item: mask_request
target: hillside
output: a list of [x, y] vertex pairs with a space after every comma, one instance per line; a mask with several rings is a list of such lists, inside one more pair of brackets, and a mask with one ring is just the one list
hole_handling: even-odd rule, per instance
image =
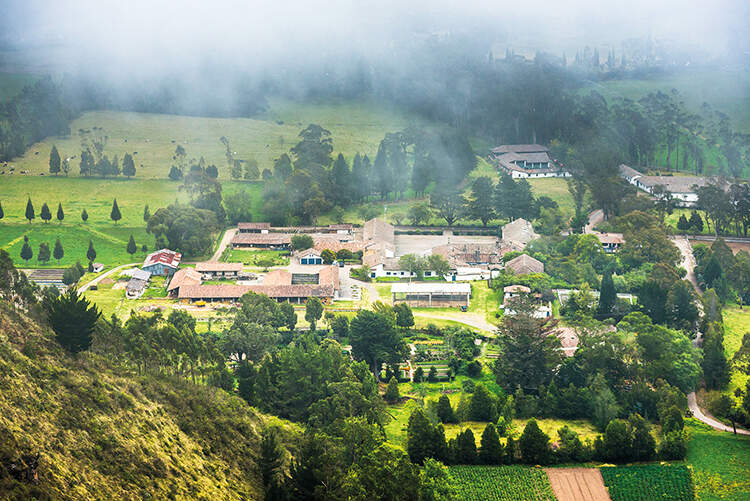
[[[241, 400], [215, 389], [166, 378], [126, 377], [109, 368], [113, 364], [92, 354], [83, 354], [76, 360], [65, 354], [35, 322], [11, 311], [4, 302], [0, 307], [0, 481], [0, 499], [259, 499], [259, 481], [254, 469], [253, 457], [261, 428], [268, 423], [282, 424], [286, 434], [295, 432], [277, 419], [262, 415], [249, 407]], [[10, 473], [11, 465], [39, 454], [38, 483], [14, 479]]]

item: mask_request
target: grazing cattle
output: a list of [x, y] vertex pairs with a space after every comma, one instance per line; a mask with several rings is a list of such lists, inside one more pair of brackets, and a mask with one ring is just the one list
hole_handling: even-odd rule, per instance
[[40, 153], [37, 151], [33, 154], [37, 155]]
[[134, 150], [133, 155], [137, 155], [138, 153], [139, 152], [135, 151]]

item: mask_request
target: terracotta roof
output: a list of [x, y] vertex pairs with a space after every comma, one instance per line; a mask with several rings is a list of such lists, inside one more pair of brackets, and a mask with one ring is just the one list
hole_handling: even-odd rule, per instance
[[365, 248], [365, 243], [361, 241], [347, 241], [343, 242], [332, 238], [318, 237], [314, 237], [314, 249], [319, 252], [323, 250], [328, 249], [336, 253], [340, 250], [346, 249], [354, 253]]
[[502, 145], [492, 149], [491, 151], [494, 153], [522, 153], [543, 152], [547, 152], [550, 150], [548, 148], [542, 145], [536, 144], [517, 144], [513, 145]]
[[160, 263], [172, 268], [176, 269], [179, 265], [182, 255], [183, 254], [167, 249], [162, 249], [149, 254], [146, 258], [142, 267], [151, 266]]
[[318, 285], [310, 284], [269, 286], [265, 285], [236, 285], [223, 284], [219, 285], [196, 285], [179, 287], [178, 299], [237, 299], [249, 292], [266, 295], [273, 298], [296, 298], [319, 297], [333, 297], [335, 288], [331, 285]]
[[532, 224], [524, 219], [520, 218], [510, 223], [507, 224], [502, 227], [502, 236], [503, 240], [524, 244], [524, 246], [530, 241], [539, 237], [539, 235], [534, 232]]
[[195, 264], [195, 270], [199, 272], [221, 272], [230, 271], [241, 272], [243, 269], [243, 263], [228, 263], [213, 261], [209, 261], [207, 262], [200, 262]]
[[363, 229], [363, 239], [366, 241], [379, 242], [383, 242], [394, 245], [395, 237], [394, 227], [390, 224], [383, 220], [378, 218], [375, 218], [365, 222]]
[[527, 294], [531, 292], [531, 290], [529, 287], [521, 285], [510, 285], [503, 288], [504, 293], [525, 293]]
[[544, 270], [544, 264], [536, 259], [526, 254], [522, 254], [506, 263], [505, 268], [510, 270], [515, 274], [519, 274], [542, 273]]
[[579, 337], [577, 331], [571, 327], [558, 327], [555, 333], [560, 340], [562, 349], [566, 356], [573, 356], [579, 344]]
[[243, 229], [270, 229], [270, 223], [266, 222], [241, 222], [237, 224], [238, 229], [242, 230]]
[[289, 245], [291, 241], [291, 235], [287, 234], [267, 233], [268, 234], [248, 233], [237, 233], [232, 240], [232, 244], [259, 245]]
[[339, 281], [339, 271], [338, 267], [334, 266], [328, 266], [320, 270], [319, 275], [319, 285], [332, 285], [336, 291], [340, 288]]
[[469, 264], [498, 264], [502, 263], [502, 256], [511, 250], [510, 248], [501, 246], [499, 241], [491, 243], [470, 243], [448, 244], [435, 247], [431, 250], [432, 254], [442, 256], [448, 260], [452, 267], [465, 266]]
[[184, 268], [177, 271], [173, 276], [168, 285], [167, 290], [170, 292], [180, 287], [194, 285], [200, 285], [202, 281], [201, 274], [192, 268]]
[[276, 269], [269, 272], [263, 277], [262, 284], [267, 286], [286, 285], [290, 285], [292, 282], [292, 274], [285, 270], [280, 269]]
[[619, 233], [594, 233], [598, 239], [602, 244], [624, 244], [623, 234]]

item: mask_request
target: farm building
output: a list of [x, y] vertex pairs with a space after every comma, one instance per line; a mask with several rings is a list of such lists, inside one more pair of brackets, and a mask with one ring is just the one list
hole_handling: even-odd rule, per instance
[[510, 223], [507, 224], [502, 227], [502, 239], [505, 244], [516, 250], [522, 250], [532, 240], [539, 238], [539, 235], [535, 233], [532, 223], [524, 219], [520, 218]]
[[594, 233], [594, 234], [600, 242], [605, 252], [612, 253], [620, 250], [621, 247], [624, 242], [623, 235], [620, 233]]
[[270, 230], [270, 223], [264, 222], [241, 222], [237, 224], [238, 233], [268, 233]]
[[232, 248], [264, 248], [285, 250], [289, 248], [291, 241], [291, 235], [280, 233], [238, 233], [233, 238], [231, 242]]
[[392, 248], [395, 244], [395, 230], [393, 226], [382, 219], [376, 218], [366, 221], [363, 227], [362, 238], [366, 244], [377, 243], [384, 243], [390, 245]]
[[243, 263], [226, 263], [214, 261], [209, 261], [207, 262], [200, 262], [195, 264], [195, 271], [201, 274], [205, 279], [220, 278], [237, 278], [243, 269]]
[[159, 275], [166, 276], [171, 275], [178, 269], [182, 254], [166, 249], [162, 249], [149, 254], [146, 258], [142, 266], [143, 271], [147, 271], [152, 275]]
[[521, 285], [510, 285], [503, 288], [504, 296], [504, 301], [511, 298], [519, 296], [523, 294], [531, 294], [531, 288]]
[[303, 265], [323, 265], [323, 260], [321, 256], [321, 251], [314, 248], [311, 248], [306, 250], [296, 252], [293, 257], [294, 257], [296, 261]]
[[98, 273], [104, 270], [104, 265], [101, 263], [93, 263], [92, 266], [92, 270], [94, 273]]
[[657, 186], [661, 186], [670, 193], [672, 197], [679, 205], [686, 206], [693, 206], [697, 203], [698, 199], [696, 188], [716, 184], [724, 189], [728, 189], [728, 184], [718, 178], [690, 176], [653, 176], [645, 175], [629, 166], [623, 164], [619, 166], [620, 176], [634, 186], [650, 194], [654, 194], [654, 191]]
[[391, 289], [392, 301], [394, 305], [398, 303], [405, 303], [412, 307], [459, 307], [464, 306], [468, 307], [470, 303], [471, 289], [470, 284], [464, 283], [447, 283], [436, 282], [432, 283], [394, 283]]
[[502, 247], [500, 240], [492, 243], [459, 243], [442, 245], [432, 248], [431, 254], [436, 255], [440, 255], [446, 259], [450, 264], [452, 268], [472, 266], [483, 266], [502, 265], [502, 256], [511, 250], [509, 247]]
[[521, 275], [537, 273], [544, 273], [544, 264], [536, 259], [526, 254], [522, 254], [507, 262], [504, 269], [511, 271], [516, 275]]
[[491, 150], [491, 155], [499, 169], [515, 178], [564, 177], [570, 177], [569, 173], [551, 158], [547, 147], [536, 144], [521, 144], [517, 145], [502, 145]]
[[128, 282], [126, 286], [126, 297], [129, 299], [136, 299], [140, 297], [145, 291], [148, 281], [135, 278], [131, 278]]
[[177, 271], [172, 277], [167, 288], [168, 293], [171, 295], [177, 295], [181, 286], [200, 285], [202, 282], [202, 274], [191, 268], [184, 268]]

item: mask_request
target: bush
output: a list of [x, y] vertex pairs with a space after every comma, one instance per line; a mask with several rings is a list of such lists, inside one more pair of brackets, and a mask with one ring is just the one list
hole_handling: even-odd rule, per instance
[[474, 360], [466, 365], [466, 371], [468, 376], [474, 378], [481, 376], [482, 367], [480, 361]]
[[659, 455], [661, 459], [670, 460], [681, 460], [685, 459], [687, 451], [687, 441], [684, 431], [671, 431], [664, 436], [664, 438], [659, 447]]
[[474, 381], [469, 379], [466, 379], [462, 381], [462, 390], [466, 393], [473, 393], [475, 390], [475, 385]]
[[385, 392], [384, 398], [387, 402], [392, 403], [397, 402], [400, 398], [398, 383], [395, 377], [391, 376]]

